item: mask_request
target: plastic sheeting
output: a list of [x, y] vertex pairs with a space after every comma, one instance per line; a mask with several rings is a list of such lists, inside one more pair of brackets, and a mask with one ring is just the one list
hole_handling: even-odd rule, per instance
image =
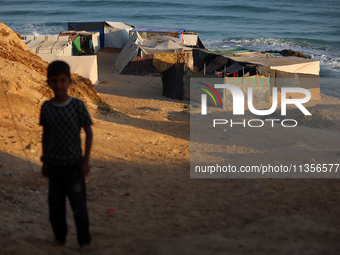
[[89, 32], [100, 32], [100, 43], [102, 47], [106, 47], [123, 48], [129, 40], [129, 31], [134, 27], [130, 25], [120, 22], [115, 22], [106, 21], [102, 22], [68, 22], [68, 30], [74, 30], [78, 31], [85, 30]]
[[100, 34], [101, 33], [97, 32], [93, 34], [92, 37], [92, 41], [94, 52], [95, 55], [101, 48], [100, 41]]
[[31, 40], [27, 43], [26, 43], [27, 45], [33, 53], [38, 53], [38, 49], [37, 51], [39, 45], [43, 43], [43, 41], [37, 40]]
[[183, 96], [183, 76], [184, 74], [183, 67], [177, 66], [178, 65], [173, 65], [172, 67], [162, 73], [162, 77], [163, 89], [162, 96], [168, 97], [174, 99], [182, 100]]
[[97, 84], [99, 82], [98, 79], [98, 74], [97, 57], [96, 55], [78, 56], [54, 56], [46, 54], [42, 54], [40, 55], [39, 55], [43, 60], [48, 62], [49, 63], [54, 62], [52, 61], [59, 60], [64, 61], [69, 64], [71, 71], [72, 72], [80, 75], [84, 77], [90, 79], [93, 84]]
[[154, 54], [153, 64], [158, 72], [163, 72], [168, 69], [172, 66], [178, 62], [178, 54], [176, 53], [163, 53], [159, 54]]
[[91, 36], [92, 42], [92, 47], [94, 51], [94, 54], [96, 54], [100, 49], [101, 48], [100, 43], [100, 33], [98, 32], [77, 31], [71, 30], [73, 31], [69, 31], [61, 33], [60, 34], [58, 41], [64, 40], [68, 40], [70, 39], [72, 40], [73, 48], [73, 55], [79, 55], [79, 54], [81, 51], [80, 41], [80, 37], [77, 35], [84, 36]]
[[[124, 70], [125, 66], [131, 61], [136, 53], [141, 51], [141, 58], [144, 54], [149, 55], [163, 53], [183, 53], [186, 47], [178, 44], [170, 40], [158, 42], [158, 41], [143, 39], [138, 33], [134, 33], [133, 37], [132, 37], [128, 43], [117, 57], [114, 62], [114, 66], [116, 70], [120, 73]], [[156, 66], [157, 64], [161, 71], [168, 67], [160, 67], [160, 61], [156, 61]], [[160, 59], [160, 57], [156, 57], [156, 59]], [[174, 61], [170, 61], [171, 64]]]
[[114, 64], [114, 67], [120, 74], [126, 66], [131, 60], [138, 51], [143, 42], [143, 40], [139, 35], [138, 33], [135, 33], [133, 36], [125, 46], [115, 60], [113, 64]]
[[[31, 51], [37, 54], [48, 54], [58, 56], [72, 56], [72, 43], [67, 41], [61, 41], [57, 40], [57, 41], [54, 39], [64, 38], [62, 37], [55, 36], [54, 38], [49, 38], [54, 40], [50, 41], [31, 40], [28, 42], [26, 42], [27, 46], [29, 47]], [[46, 37], [42, 37], [46, 39], [48, 38]]]
[[[270, 77], [261, 76], [255, 75], [256, 76], [242, 77], [224, 77], [224, 84], [229, 84], [234, 85], [238, 87], [242, 90], [246, 99], [248, 96], [248, 88], [250, 87], [252, 88], [252, 92], [253, 104], [256, 105], [262, 104], [270, 102], [270, 96], [271, 90], [270, 81]], [[224, 109], [232, 106], [232, 95], [229, 89], [223, 89], [223, 107]]]
[[104, 47], [120, 48], [124, 48], [124, 46], [128, 43], [129, 39], [129, 35], [128, 31], [124, 29], [124, 30], [117, 31], [108, 33], [105, 33]]
[[233, 72], [237, 72], [243, 69], [244, 67], [236, 62], [232, 64], [226, 68], [226, 72], [230, 73]]
[[248, 52], [244, 53], [238, 53], [225, 56], [238, 62], [244, 62], [262, 65], [271, 67], [270, 69], [288, 72], [293, 73], [299, 73], [319, 75], [320, 69], [320, 62], [308, 59], [297, 57], [275, 57], [268, 54], [257, 52]]
[[215, 71], [220, 69], [227, 64], [230, 60], [222, 56], [218, 56], [206, 66], [206, 73], [211, 73], [215, 72]]
[[186, 48], [170, 40], [164, 41], [159, 42], [150, 40], [144, 40], [144, 42], [141, 46], [143, 53], [147, 54], [164, 53], [182, 53], [185, 49]]
[[104, 32], [105, 36], [104, 47], [123, 48], [125, 47], [129, 40], [129, 31], [134, 27], [121, 22], [109, 22], [107, 21], [108, 26], [104, 26]]
[[183, 28], [166, 28], [162, 27], [144, 26], [138, 26], [131, 30], [131, 32], [157, 32], [174, 33], [181, 33], [185, 31], [187, 29]]
[[188, 46], [197, 46], [198, 39], [198, 35], [184, 34], [183, 35], [183, 44], [184, 44]]
[[[246, 99], [248, 91], [248, 87], [253, 87], [253, 105], [267, 103], [271, 102], [270, 101], [270, 77], [260, 76], [238, 77], [230, 77], [220, 78], [216, 76], [197, 73], [187, 71], [184, 75], [184, 99], [190, 99], [195, 101], [200, 102], [201, 91], [194, 90], [192, 86], [191, 79], [194, 78], [197, 87], [197, 82], [202, 82], [207, 83], [213, 87], [214, 87], [214, 84], [229, 84], [234, 85], [240, 88], [243, 92]], [[227, 108], [232, 106], [232, 96], [230, 91], [226, 89], [216, 89], [216, 90], [222, 99], [223, 104], [223, 108]], [[208, 105], [215, 105], [212, 100], [208, 99]], [[192, 92], [196, 93], [198, 95], [191, 95]]]
[[170, 36], [162, 35], [164, 36], [153, 36], [148, 39], [160, 41], [170, 40], [176, 43], [180, 43], [178, 44], [182, 43], [182, 40], [178, 38]]

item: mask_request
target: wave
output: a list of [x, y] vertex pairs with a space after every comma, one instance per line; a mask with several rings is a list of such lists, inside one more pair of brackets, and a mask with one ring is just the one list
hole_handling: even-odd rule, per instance
[[331, 42], [320, 40], [316, 40], [300, 38], [270, 38], [260, 37], [258, 38], [233, 38], [221, 40], [204, 41], [206, 47], [213, 49], [231, 47], [240, 46], [251, 50], [262, 51], [290, 49], [301, 52], [306, 55], [310, 57], [311, 59], [320, 61], [322, 72], [324, 74], [335, 76], [340, 78], [340, 46], [335, 42]]
[[22, 35], [56, 35], [63, 31], [67, 31], [67, 24], [63, 23], [53, 22], [55, 23], [35, 24], [14, 25], [10, 27], [15, 31], [18, 32]]

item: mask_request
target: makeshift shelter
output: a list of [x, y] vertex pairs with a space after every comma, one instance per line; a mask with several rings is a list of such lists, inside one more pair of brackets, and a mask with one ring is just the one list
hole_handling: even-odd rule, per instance
[[[182, 53], [187, 48], [171, 40], [159, 41], [147, 40], [143, 40], [143, 42], [141, 46], [143, 53], [147, 54], [166, 53]], [[192, 49], [187, 49], [190, 50]]]
[[130, 38], [137, 32], [139, 33], [141, 37], [147, 39], [154, 36], [168, 36], [180, 38], [182, 39], [183, 33], [187, 30], [184, 28], [167, 28], [163, 27], [143, 26], [138, 26], [131, 30], [130, 31]]
[[170, 40], [174, 42], [179, 44], [183, 42], [182, 41], [180, 38], [173, 37], [171, 36], [162, 35], [164, 36], [153, 36], [149, 38], [150, 40], [161, 41]]
[[113, 64], [114, 64], [114, 67], [120, 74], [130, 61], [131, 61], [135, 54], [137, 54], [143, 42], [143, 40], [138, 33], [135, 33], [120, 53], [116, 58]]
[[101, 22], [68, 22], [68, 30], [82, 31], [93, 32], [100, 32], [100, 43], [101, 47], [123, 48], [129, 40], [129, 31], [135, 27], [121, 22], [116, 22], [105, 21]]
[[[195, 72], [188, 71], [185, 75], [184, 92], [184, 99], [190, 99], [190, 87], [189, 80], [193, 77], [201, 78], [205, 77], [214, 78], [219, 76], [214, 74], [220, 74], [217, 70], [225, 70], [225, 72], [221, 73], [225, 80], [225, 83], [233, 82], [243, 89], [245, 95], [247, 93], [247, 87], [252, 84], [254, 96], [253, 96], [255, 104], [270, 102], [272, 88], [276, 87], [279, 93], [278, 98], [280, 101], [280, 95], [281, 87], [299, 87], [307, 89], [311, 92], [311, 99], [320, 99], [320, 80], [319, 73], [320, 67], [318, 61], [297, 57], [283, 57], [265, 53], [246, 51], [242, 49], [233, 48], [233, 49], [210, 51], [198, 49], [194, 51]], [[297, 93], [288, 95], [291, 98], [298, 98], [304, 95]], [[224, 77], [230, 73], [235, 73], [234, 77]], [[202, 74], [202, 64], [205, 64], [204, 72]], [[198, 68], [201, 72], [197, 72]], [[227, 92], [224, 96], [227, 97]]]
[[66, 31], [68, 32], [63, 32], [58, 35], [61, 36], [68, 36], [72, 42], [73, 55], [75, 56], [80, 55], [87, 55], [96, 54], [100, 49], [100, 33], [98, 32], [75, 31]]
[[97, 55], [77, 56], [55, 56], [47, 54], [44, 54], [40, 55], [43, 60], [49, 63], [54, 62], [52, 61], [59, 60], [64, 61], [69, 64], [71, 72], [78, 74], [84, 77], [89, 79], [94, 84], [98, 84], [99, 82], [98, 78], [98, 74]]
[[163, 88], [162, 96], [168, 97], [174, 99], [182, 100], [183, 96], [183, 77], [184, 73], [183, 69], [183, 65], [179, 65], [175, 64], [165, 71], [161, 73]]
[[56, 56], [72, 56], [72, 43], [68, 40], [70, 39], [62, 37], [56, 36], [26, 36], [25, 40], [24, 41], [30, 49], [31, 51], [40, 56], [40, 55], [44, 55], [46, 54]]
[[[268, 68], [270, 73], [271, 81], [271, 87], [277, 87], [280, 93], [281, 87], [299, 87], [308, 89], [311, 93], [313, 99], [320, 99], [320, 78], [319, 74], [320, 70], [320, 63], [319, 61], [298, 57], [279, 57], [264, 53], [258, 52], [246, 52], [242, 53], [237, 53], [225, 55], [228, 58], [239, 63], [245, 63], [257, 65]], [[294, 94], [290, 96], [294, 99]]]
[[178, 63], [179, 62], [186, 62], [184, 61], [180, 61], [179, 58], [181, 58], [181, 54], [177, 53], [156, 53], [158, 54], [153, 54], [153, 64], [157, 71], [161, 73], [172, 67], [173, 65]]
[[[258, 75], [247, 77], [228, 77], [220, 78], [215, 76], [202, 74], [192, 73], [186, 72], [184, 80], [185, 80], [184, 87], [186, 99], [196, 102], [201, 102], [201, 95], [202, 93], [201, 88], [207, 89], [208, 87], [214, 88], [215, 84], [232, 84], [240, 88], [245, 95], [247, 94], [249, 86], [253, 89], [252, 97], [254, 106], [270, 102], [270, 78]], [[232, 106], [233, 99], [230, 90], [224, 89], [215, 88], [215, 90], [221, 100], [222, 104], [218, 103], [217, 99], [208, 97], [207, 101], [208, 105], [222, 106], [225, 110]]]
[[205, 47], [200, 39], [198, 35], [198, 33], [187, 32], [182, 34], [182, 40], [184, 45], [189, 47], [205, 49]]
[[225, 55], [226, 57], [238, 62], [251, 63], [270, 67], [271, 70], [275, 70], [288, 72], [293, 73], [301, 73], [315, 75], [319, 75], [320, 69], [320, 65], [319, 61], [312, 60], [304, 58], [298, 57], [279, 57], [270, 55], [265, 53], [257, 52], [246, 52], [242, 53], [236, 53]]
[[[187, 48], [172, 41], [173, 40], [161, 41], [157, 41], [144, 39], [136, 32], [114, 61], [114, 66], [117, 72], [124, 74], [138, 74], [155, 73], [159, 70], [164, 72], [164, 65], [162, 66], [162, 61], [165, 62], [170, 58], [173, 65], [174, 61], [175, 57], [178, 63], [178, 54], [184, 53]], [[161, 56], [156, 54], [162, 54]], [[163, 55], [165, 54], [171, 54], [169, 55]]]

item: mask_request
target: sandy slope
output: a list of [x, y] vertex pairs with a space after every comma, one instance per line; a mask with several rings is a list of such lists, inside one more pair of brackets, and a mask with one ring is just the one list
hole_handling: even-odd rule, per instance
[[[110, 113], [100, 114], [95, 108], [91, 110], [94, 121], [94, 142], [91, 173], [87, 179], [89, 209], [94, 252], [88, 254], [338, 254], [340, 246], [340, 221], [338, 216], [340, 211], [339, 180], [306, 179], [296, 180], [274, 179], [198, 180], [189, 178], [189, 115], [187, 109], [188, 102], [171, 100], [161, 96], [161, 77], [139, 76], [123, 76], [112, 73], [111, 64], [117, 53], [107, 50], [98, 53], [99, 79], [106, 82], [96, 87], [99, 94], [114, 110]], [[0, 221], [2, 225], [0, 232], [0, 254], [73, 254], [78, 251], [72, 215], [68, 206], [68, 219], [70, 230], [67, 246], [63, 248], [50, 249], [48, 245], [53, 237], [48, 221], [46, 193], [47, 181], [40, 176], [41, 129], [37, 124], [40, 104], [35, 101], [43, 92], [8, 91], [3, 89], [7, 83], [2, 80], [0, 98]], [[338, 138], [338, 129], [317, 129], [299, 127], [295, 138], [310, 132], [314, 138], [313, 143], [305, 139], [295, 145], [287, 141], [287, 137], [275, 137], [277, 142], [273, 145], [257, 142], [250, 132], [244, 133], [241, 140], [226, 139], [225, 145], [230, 146], [230, 160], [235, 163], [248, 160], [276, 160], [283, 157], [289, 162], [297, 153], [281, 154], [289, 148], [310, 158], [308, 151], [312, 150], [331, 161], [339, 163], [338, 140], [323, 142], [324, 131], [331, 137]], [[17, 62], [1, 59], [1, 71], [16, 70], [8, 80], [17, 79], [20, 86], [30, 83], [22, 80], [27, 70]], [[317, 107], [339, 122], [338, 109], [340, 105], [339, 100], [324, 96]], [[255, 150], [257, 154], [247, 153], [250, 149]], [[114, 213], [108, 213], [108, 209], [115, 209]], [[280, 144], [291, 147], [279, 148]], [[32, 81], [33, 73], [27, 78]], [[241, 136], [236, 132], [233, 137]]]

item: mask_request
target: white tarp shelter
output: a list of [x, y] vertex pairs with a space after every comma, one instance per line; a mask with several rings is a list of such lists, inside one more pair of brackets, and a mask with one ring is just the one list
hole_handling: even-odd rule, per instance
[[197, 46], [198, 42], [198, 35], [192, 34], [183, 34], [183, 44], [187, 45], [188, 46]]
[[141, 54], [147, 54], [168, 53], [181, 53], [187, 50], [193, 50], [190, 48], [185, 47], [171, 40], [159, 41], [144, 39], [140, 36], [138, 32], [135, 32], [132, 37], [117, 57], [114, 62], [114, 67], [120, 74], [132, 59], [136, 53], [141, 52]]
[[93, 84], [97, 84], [99, 83], [98, 76], [97, 55], [75, 56], [55, 56], [48, 54], [42, 54], [40, 55], [39, 55], [43, 60], [49, 63], [54, 62], [52, 61], [59, 60], [64, 61], [69, 64], [71, 72], [78, 74], [84, 77], [90, 79]]
[[[71, 30], [73, 31], [68, 31], [60, 33], [59, 37], [62, 38], [72, 38], [74, 39], [70, 39], [73, 41], [77, 35], [82, 36], [87, 36], [85, 37], [91, 36], [92, 42], [92, 47], [94, 51], [94, 55], [95, 54], [101, 49], [100, 40], [100, 32], [93, 32], [81, 31], [77, 31]], [[80, 43], [79, 41], [78, 44], [80, 44]], [[82, 47], [79, 45], [80, 48]]]
[[129, 40], [129, 31], [134, 28], [134, 27], [121, 22], [112, 22], [106, 21], [106, 25], [107, 24], [104, 28], [105, 39], [104, 42], [104, 47], [123, 48], [125, 47]]
[[148, 40], [144, 40], [141, 46], [140, 46], [143, 52], [143, 53], [147, 54], [166, 53], [180, 53], [184, 52], [185, 49], [186, 51], [186, 47], [175, 42], [171, 40], [160, 41]]
[[143, 38], [136, 32], [125, 46], [118, 56], [117, 57], [114, 62], [114, 66], [116, 70], [120, 73], [122, 72], [126, 65], [130, 62], [133, 57], [138, 51], [143, 42]]
[[306, 74], [319, 75], [320, 69], [320, 63], [319, 61], [307, 59], [299, 57], [273, 57], [268, 54], [259, 52], [246, 52], [242, 53], [237, 53], [225, 55], [227, 57], [235, 61], [239, 62], [243, 62], [257, 64], [270, 67], [270, 69], [275, 70], [282, 71], [290, 73], [299, 73]]
[[122, 48], [126, 45], [129, 40], [129, 31], [135, 27], [130, 25], [120, 22], [101, 21], [103, 22], [68, 22], [68, 30], [82, 31], [84, 30], [90, 32], [100, 32], [100, 41], [101, 47], [105, 47]]
[[72, 56], [72, 43], [68, 40], [70, 39], [62, 37], [56, 36], [26, 36], [26, 40], [24, 40], [24, 41], [30, 49], [33, 52], [39, 55], [48, 54], [48, 55], [61, 56]]

